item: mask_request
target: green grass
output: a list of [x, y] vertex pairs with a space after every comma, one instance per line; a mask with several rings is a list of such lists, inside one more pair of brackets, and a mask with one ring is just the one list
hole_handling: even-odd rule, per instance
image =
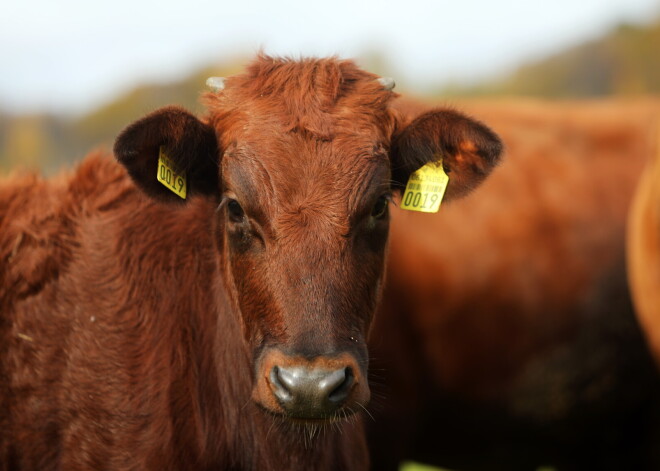
[[[414, 462], [405, 462], [401, 464], [399, 471], [450, 471], [450, 470], [443, 468], [436, 467], [422, 464]], [[539, 471], [555, 471], [555, 469], [551, 467], [541, 467], [536, 470]]]
[[426, 465], [414, 462], [404, 462], [400, 467], [400, 471], [451, 471], [444, 468], [440, 468], [428, 465]]

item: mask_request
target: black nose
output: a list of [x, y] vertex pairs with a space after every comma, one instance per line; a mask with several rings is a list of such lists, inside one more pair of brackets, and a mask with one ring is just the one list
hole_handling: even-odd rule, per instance
[[349, 396], [354, 382], [354, 376], [350, 367], [333, 370], [314, 368], [307, 368], [302, 366], [290, 367], [281, 367], [275, 366], [271, 369], [269, 377], [274, 393], [280, 404], [287, 413], [293, 417], [304, 418], [326, 418], [330, 416], [341, 407]]

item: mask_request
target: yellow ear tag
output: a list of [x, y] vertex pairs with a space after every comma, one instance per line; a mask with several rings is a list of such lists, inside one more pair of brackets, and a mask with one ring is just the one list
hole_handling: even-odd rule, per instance
[[449, 177], [444, 171], [442, 164], [442, 159], [437, 162], [432, 162], [425, 165], [416, 171], [412, 173], [407, 183], [400, 207], [407, 210], [430, 213], [434, 213], [438, 211], [447, 186], [449, 181]]
[[157, 180], [177, 195], [184, 199], [186, 198], [187, 190], [187, 182], [185, 172], [181, 173], [176, 169], [176, 165], [169, 159], [164, 150], [164, 146], [160, 146], [159, 153], [157, 176]]

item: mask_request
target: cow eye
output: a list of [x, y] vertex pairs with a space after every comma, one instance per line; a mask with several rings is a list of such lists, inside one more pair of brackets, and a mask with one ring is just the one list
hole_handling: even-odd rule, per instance
[[381, 195], [378, 199], [371, 212], [371, 216], [376, 219], [382, 219], [387, 214], [389, 199], [386, 195]]
[[230, 199], [227, 203], [227, 208], [229, 219], [233, 222], [241, 222], [245, 215], [244, 211], [240, 204], [236, 200]]

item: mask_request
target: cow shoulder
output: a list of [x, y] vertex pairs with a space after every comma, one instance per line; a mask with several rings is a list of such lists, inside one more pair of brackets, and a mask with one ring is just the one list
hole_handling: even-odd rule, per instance
[[99, 211], [106, 211], [118, 205], [129, 193], [132, 186], [123, 169], [107, 156], [97, 153], [89, 157], [81, 163], [74, 173], [63, 173], [49, 180], [36, 175], [11, 176], [0, 182], [0, 280], [0, 299], [8, 303], [10, 297], [14, 300], [36, 295], [50, 282], [56, 280], [67, 268], [79, 243], [79, 227], [83, 219]]

